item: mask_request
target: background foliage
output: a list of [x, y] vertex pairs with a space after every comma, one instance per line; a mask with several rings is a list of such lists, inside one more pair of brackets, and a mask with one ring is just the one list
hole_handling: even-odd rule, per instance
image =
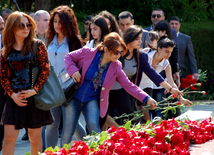
[[[198, 95], [197, 94], [196, 99], [214, 99], [214, 62], [213, 64], [214, 56], [214, 43], [213, 45], [214, 39], [214, 21], [209, 21], [211, 22], [200, 22], [192, 24], [193, 23], [182, 23], [181, 26], [181, 32], [185, 33], [191, 36], [192, 41], [194, 46], [194, 52], [196, 57], [197, 63], [198, 68], [203, 70], [202, 71], [208, 70], [207, 71], [207, 78], [208, 78], [207, 82], [203, 83], [202, 89], [206, 91], [207, 91], [207, 95]], [[187, 74], [190, 74], [189, 70]]]
[[[84, 30], [83, 23], [85, 17], [88, 15], [94, 15], [98, 13], [103, 10], [106, 10], [110, 12], [117, 18], [119, 13], [125, 10], [130, 11], [134, 17], [135, 23], [144, 27], [151, 25], [150, 14], [151, 16], [151, 11], [155, 8], [161, 8], [165, 13], [166, 19], [168, 19], [172, 16], [177, 15], [181, 20], [181, 32], [191, 36], [194, 47], [197, 64], [198, 68], [203, 71], [208, 70], [208, 81], [203, 85], [202, 89], [207, 90], [207, 95], [202, 97], [201, 96], [195, 97], [202, 99], [214, 99], [214, 66], [213, 62], [214, 58], [213, 51], [214, 53], [214, 25], [214, 0], [107, 0], [109, 1], [99, 0], [47, 0], [50, 10], [60, 5], [67, 5], [72, 6], [73, 10], [74, 10], [78, 20], [80, 29], [83, 34]], [[35, 5], [43, 0], [31, 0], [25, 1], [21, 0], [17, 0], [17, 2], [22, 11], [26, 12], [31, 11], [37, 10]], [[0, 10], [7, 7], [13, 10], [17, 9], [12, 0], [0, 0]], [[48, 7], [41, 5], [40, 4], [38, 9], [44, 9]]]

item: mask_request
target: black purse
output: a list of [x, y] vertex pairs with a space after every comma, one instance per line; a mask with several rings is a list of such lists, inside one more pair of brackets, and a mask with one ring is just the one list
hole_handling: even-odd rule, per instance
[[[53, 67], [49, 61], [50, 67], [50, 74], [46, 82], [41, 90], [35, 95], [34, 96], [34, 100], [36, 108], [47, 111], [47, 110], [51, 110], [50, 109], [63, 104], [66, 100], [65, 96], [60, 84]], [[35, 83], [38, 75], [40, 71], [39, 72], [39, 67], [37, 66], [38, 48], [38, 43], [36, 40], [35, 47], [35, 52], [36, 50], [35, 57], [35, 65], [32, 69], [32, 88]]]
[[[59, 72], [58, 78], [61, 84], [61, 86], [64, 92], [66, 100], [62, 105], [62, 106], [67, 107], [69, 103], [73, 97], [79, 87], [80, 83], [75, 83], [73, 79], [73, 78], [70, 77], [66, 71], [65, 67], [60, 73]], [[79, 71], [81, 75], [82, 69], [82, 68]]]

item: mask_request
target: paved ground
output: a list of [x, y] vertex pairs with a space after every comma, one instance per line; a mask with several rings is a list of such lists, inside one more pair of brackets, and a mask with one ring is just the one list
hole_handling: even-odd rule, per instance
[[[21, 140], [23, 135], [25, 134], [25, 129], [22, 129], [22, 131], [21, 129], [17, 140], [15, 150], [15, 154], [13, 155], [25, 155], [25, 153], [30, 152], [30, 144], [29, 140], [23, 141]], [[80, 118], [81, 123], [84, 125], [85, 125], [85, 123], [83, 115], [81, 115]], [[58, 141], [58, 145], [56, 146], [60, 146], [59, 140]], [[72, 140], [75, 140], [75, 137], [73, 137]], [[0, 155], [2, 155], [1, 152]]]
[[[22, 129], [19, 134], [16, 145], [15, 150], [15, 154], [13, 155], [23, 155], [28, 152], [30, 152], [30, 145], [29, 141], [22, 141], [21, 139], [25, 132], [25, 131], [26, 130]], [[206, 152], [204, 155], [206, 154], [207, 155], [214, 155], [213, 144], [214, 146], [214, 140], [212, 141], [211, 141], [206, 144], [206, 143], [201, 146], [198, 146], [198, 145], [194, 147], [191, 147], [192, 152], [191, 155], [201, 155], [203, 154], [197, 154], [201, 151], [197, 151], [198, 148], [206, 148], [209, 143], [209, 146], [213, 146], [210, 148], [212, 148], [212, 152]], [[214, 113], [214, 101], [212, 101], [210, 102], [213, 103], [208, 106], [198, 105], [193, 107], [191, 110], [195, 111], [196, 110], [209, 111], [213, 111], [213, 115]], [[85, 122], [83, 116], [81, 116], [81, 123], [85, 124]], [[76, 137], [73, 137], [73, 141], [75, 138]], [[2, 155], [1, 152], [0, 155]], [[59, 147], [59, 142], [58, 145]]]

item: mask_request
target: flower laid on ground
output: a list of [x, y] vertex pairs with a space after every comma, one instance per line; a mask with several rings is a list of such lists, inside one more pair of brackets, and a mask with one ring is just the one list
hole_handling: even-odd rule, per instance
[[[151, 108], [148, 104], [142, 110], [133, 112], [132, 114], [124, 114], [120, 116], [114, 118], [116, 119], [124, 117], [129, 118], [131, 115], [133, 120], [128, 120], [124, 126], [117, 129], [114, 126], [103, 132], [99, 134], [95, 134], [91, 136], [84, 137], [84, 140], [79, 142], [75, 141], [65, 145], [61, 149], [56, 146], [55, 148], [49, 148], [43, 153], [40, 155], [160, 155], [164, 154], [169, 155], [189, 155], [190, 153], [188, 150], [190, 143], [199, 144], [203, 143], [210, 140], [214, 138], [214, 122], [210, 119], [199, 122], [188, 120], [182, 121], [178, 121], [174, 119], [166, 120], [161, 121], [159, 124], [153, 124], [149, 122], [144, 126], [140, 124], [131, 127], [131, 121], [139, 118], [143, 116], [142, 112]], [[176, 112], [176, 108], [184, 109], [188, 107], [187, 106], [178, 101], [172, 103], [172, 99], [176, 98], [175, 94], [170, 96], [157, 103], [162, 105], [162, 107], [156, 107], [162, 109], [162, 113], [166, 114], [170, 110]], [[183, 82], [185, 83], [185, 87], [182, 91], [183, 94], [191, 94], [198, 93], [206, 95], [205, 91], [194, 89], [202, 87], [202, 83], [195, 83], [198, 82], [189, 75]], [[197, 102], [193, 102], [192, 106], [193, 105], [203, 104], [206, 105], [205, 103]]]
[[151, 123], [144, 126], [139, 124], [131, 128], [131, 123], [129, 120], [124, 127], [120, 127], [117, 129], [113, 126], [106, 131], [92, 136], [88, 136], [84, 138], [84, 141], [75, 141], [70, 144], [70, 149], [66, 146], [54, 152], [53, 149], [46, 150], [46, 151], [40, 155], [160, 155], [164, 154], [169, 155], [190, 155], [190, 152], [188, 150], [190, 143], [196, 144], [200, 144], [213, 139], [214, 137], [214, 122], [212, 122], [211, 118], [200, 121], [200, 122], [188, 120], [178, 121], [173, 118], [173, 119], [161, 121], [159, 124], [155, 125]]

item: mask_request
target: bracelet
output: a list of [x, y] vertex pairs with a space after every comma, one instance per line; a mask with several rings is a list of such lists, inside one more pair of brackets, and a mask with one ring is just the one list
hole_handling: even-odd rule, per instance
[[32, 89], [36, 91], [36, 94], [38, 94], [38, 91], [34, 88]]
[[179, 95], [178, 98], [179, 101], [181, 96], [181, 95]]
[[172, 89], [172, 86], [169, 90], [170, 93]]

